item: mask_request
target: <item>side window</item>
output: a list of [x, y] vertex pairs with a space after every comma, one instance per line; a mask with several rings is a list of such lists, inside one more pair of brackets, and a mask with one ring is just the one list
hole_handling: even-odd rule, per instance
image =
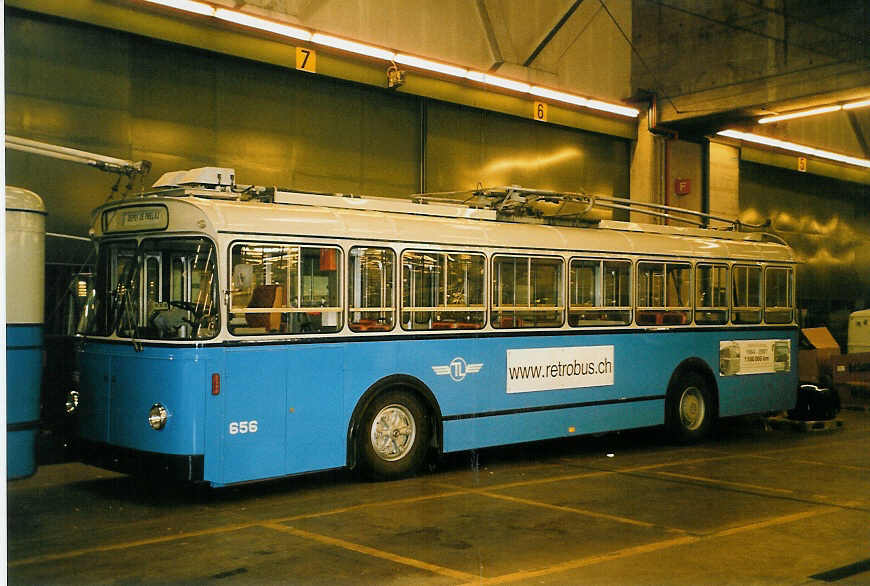
[[356, 247], [351, 249], [349, 256], [348, 282], [349, 324], [350, 329], [357, 332], [388, 331], [394, 328], [396, 314], [394, 288], [395, 253], [390, 249], [382, 248]]
[[700, 324], [727, 324], [729, 312], [728, 293], [728, 266], [724, 264], [708, 264], [700, 263], [696, 266], [695, 323]]
[[231, 282], [229, 312], [229, 331], [237, 335], [250, 335], [276, 333], [325, 333], [340, 331], [342, 324], [342, 310], [340, 302], [340, 281], [341, 252], [338, 248], [266, 243], [235, 243], [231, 249]]
[[405, 251], [402, 255], [402, 327], [407, 330], [481, 329], [485, 323], [484, 284], [485, 266], [485, 255], [459, 252]]
[[740, 265], [734, 265], [732, 269], [732, 302], [733, 314], [732, 321], [736, 324], [753, 324], [761, 322], [761, 276], [762, 272], [760, 266]]
[[684, 325], [691, 323], [691, 297], [690, 293], [691, 265], [687, 263], [639, 262], [637, 266], [637, 325]]
[[492, 290], [492, 326], [497, 328], [561, 327], [564, 319], [564, 307], [562, 299], [562, 279], [563, 262], [562, 258], [513, 256], [498, 255], [493, 258]]
[[631, 322], [630, 286], [631, 262], [619, 260], [581, 259], [572, 259], [569, 272], [569, 300], [568, 321], [571, 326], [594, 326], [625, 325]]
[[793, 279], [792, 269], [787, 267], [766, 267], [765, 272], [765, 322], [777, 324], [792, 322], [793, 291], [792, 287]]

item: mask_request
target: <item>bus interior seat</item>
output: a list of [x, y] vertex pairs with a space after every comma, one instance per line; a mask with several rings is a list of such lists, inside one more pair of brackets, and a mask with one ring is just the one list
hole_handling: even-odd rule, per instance
[[376, 320], [370, 319], [361, 319], [358, 321], [350, 323], [352, 329], [356, 331], [389, 331], [392, 327], [385, 323], [381, 323]]
[[[274, 284], [272, 285], [258, 285], [254, 288], [248, 308], [278, 308], [283, 307], [283, 286]], [[267, 331], [276, 331], [280, 329], [282, 313], [247, 313], [246, 318], [247, 324], [252, 327], [258, 327], [263, 328]]]

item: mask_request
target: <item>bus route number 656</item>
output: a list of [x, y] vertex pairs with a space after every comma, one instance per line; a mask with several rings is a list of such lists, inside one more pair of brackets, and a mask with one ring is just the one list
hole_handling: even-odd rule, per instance
[[257, 420], [252, 420], [248, 421], [229, 422], [229, 434], [232, 435], [252, 433], [256, 433], [258, 430], [258, 424]]

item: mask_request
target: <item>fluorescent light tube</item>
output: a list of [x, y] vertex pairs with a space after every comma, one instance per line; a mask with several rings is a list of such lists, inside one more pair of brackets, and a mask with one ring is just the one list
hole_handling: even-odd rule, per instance
[[587, 107], [620, 115], [635, 118], [638, 116], [640, 110], [633, 108], [590, 99], [584, 105]]
[[465, 78], [478, 83], [483, 83], [486, 76], [484, 73], [477, 71], [472, 70], [468, 70], [465, 75]]
[[237, 24], [291, 38], [307, 41], [311, 40], [311, 33], [307, 30], [265, 19], [236, 11], [223, 8], [217, 8], [214, 12], [214, 16], [219, 19]]
[[393, 61], [396, 57], [395, 53], [381, 48], [321, 33], [315, 33], [311, 38], [312, 42], [322, 45], [350, 52], [388, 61]]
[[870, 99], [844, 104], [842, 107], [847, 110], [852, 109], [865, 107], [870, 106]]
[[586, 106], [588, 100], [580, 96], [536, 86], [532, 86], [529, 92], [533, 95], [580, 106]]
[[738, 139], [743, 141], [755, 143], [809, 155], [819, 158], [831, 160], [866, 168], [870, 168], [870, 160], [850, 156], [823, 150], [808, 146], [759, 135], [733, 130], [724, 130], [717, 133], [719, 135]]
[[464, 68], [433, 61], [405, 54], [398, 54], [394, 57], [396, 62], [404, 65], [457, 77], [466, 77], [468, 70]]
[[839, 105], [834, 105], [832, 106], [826, 106], [787, 114], [765, 117], [758, 120], [758, 124], [763, 124], [798, 118], [822, 114], [831, 112], [838, 111], [843, 107]]
[[531, 87], [530, 85], [526, 83], [487, 74], [483, 74], [483, 83], [519, 92], [523, 92], [525, 93], [530, 91]]
[[215, 11], [215, 7], [204, 3], [191, 0], [144, 0], [147, 2], [164, 6], [184, 11], [198, 14], [206, 16], [214, 16]]

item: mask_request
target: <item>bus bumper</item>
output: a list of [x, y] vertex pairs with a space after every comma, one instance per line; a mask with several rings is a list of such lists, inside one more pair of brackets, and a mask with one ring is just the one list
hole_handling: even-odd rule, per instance
[[76, 449], [79, 459], [84, 463], [106, 469], [141, 477], [167, 478], [178, 481], [195, 482], [203, 482], [204, 464], [204, 456], [200, 454], [196, 455], [180, 455], [149, 452], [80, 439], [76, 443]]

